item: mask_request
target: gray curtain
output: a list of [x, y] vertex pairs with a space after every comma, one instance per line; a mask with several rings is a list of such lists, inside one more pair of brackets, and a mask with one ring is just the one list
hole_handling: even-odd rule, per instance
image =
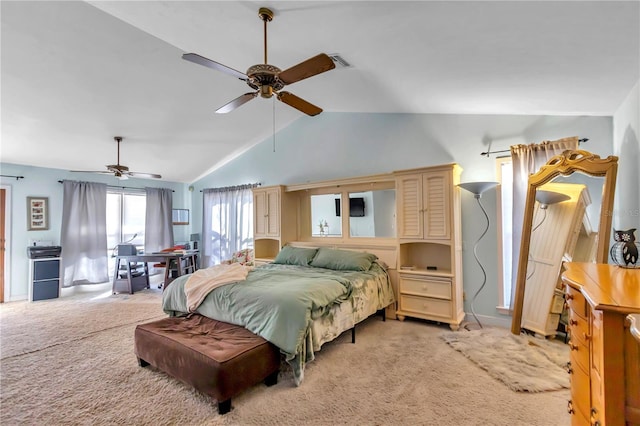
[[243, 249], [253, 247], [253, 194], [252, 189], [257, 185], [249, 184], [234, 187], [210, 189], [203, 189], [203, 221], [202, 232], [203, 236], [201, 249], [202, 257], [202, 267], [206, 268], [219, 263], [223, 260], [230, 259], [233, 253]]
[[146, 254], [156, 252], [174, 245], [174, 240], [172, 220], [172, 190], [167, 188], [157, 188], [145, 187], [146, 197], [145, 236], [144, 249]]
[[99, 183], [71, 181], [66, 180], [62, 183], [64, 187], [62, 224], [61, 229], [62, 261], [64, 272], [63, 287], [69, 287], [80, 284], [91, 284], [109, 282], [106, 222], [106, 211], [107, 185]]
[[513, 167], [513, 203], [512, 222], [513, 226], [512, 235], [512, 264], [511, 295], [510, 309], [512, 309], [514, 300], [520, 249], [520, 244], [522, 233], [522, 227], [524, 216], [524, 212], [529, 176], [535, 173], [554, 156], [560, 154], [566, 150], [574, 150], [578, 149], [578, 137], [570, 137], [552, 141], [545, 141], [539, 144], [517, 145], [510, 147]]

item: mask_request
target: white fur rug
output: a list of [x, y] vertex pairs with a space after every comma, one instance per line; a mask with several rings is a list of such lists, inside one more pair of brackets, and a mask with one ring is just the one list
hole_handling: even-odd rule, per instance
[[444, 333], [442, 337], [450, 346], [460, 352], [487, 372], [491, 376], [507, 385], [510, 389], [520, 392], [541, 392], [569, 388], [569, 376], [563, 367], [569, 360], [569, 346], [557, 340], [546, 340], [522, 334], [517, 336], [502, 328], [484, 328], [479, 330], [451, 332]]

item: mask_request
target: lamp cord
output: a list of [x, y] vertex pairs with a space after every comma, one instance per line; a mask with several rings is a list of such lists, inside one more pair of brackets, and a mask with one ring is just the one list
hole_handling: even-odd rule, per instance
[[481, 329], [483, 327], [475, 312], [474, 305], [475, 301], [477, 297], [484, 287], [486, 283], [486, 272], [477, 254], [477, 248], [479, 243], [488, 231], [489, 227], [489, 218], [480, 200], [480, 196], [476, 196], [477, 201], [485, 217], [486, 222], [486, 226], [483, 232], [475, 243], [473, 251], [475, 259], [479, 266], [483, 274], [483, 281], [481, 285], [474, 295], [470, 305], [472, 314]]

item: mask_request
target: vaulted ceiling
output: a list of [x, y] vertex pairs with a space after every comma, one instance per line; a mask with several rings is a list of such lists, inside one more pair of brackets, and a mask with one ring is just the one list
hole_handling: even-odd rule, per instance
[[268, 27], [269, 63], [285, 69], [319, 53], [338, 54], [351, 65], [287, 86], [287, 90], [330, 112], [594, 115], [612, 115], [640, 77], [640, 2], [602, 1], [473, 1], [269, 2], [237, 1], [65, 1], [1, 1], [2, 147], [0, 159], [4, 162], [65, 169], [100, 170], [116, 161], [115, 135], [122, 135], [121, 162], [136, 171], [159, 173], [167, 180], [190, 183], [270, 136], [275, 131], [305, 115], [281, 102], [258, 98], [227, 114], [214, 114], [214, 110], [251, 89], [229, 75], [180, 59], [183, 53], [194, 52], [242, 72], [264, 60], [263, 25], [258, 16], [259, 7], [270, 7], [276, 15]]

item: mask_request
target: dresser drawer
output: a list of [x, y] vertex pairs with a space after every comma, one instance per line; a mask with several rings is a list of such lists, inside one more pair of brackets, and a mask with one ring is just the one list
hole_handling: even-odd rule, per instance
[[401, 274], [400, 283], [400, 293], [421, 296], [445, 299], [451, 300], [452, 296], [452, 285], [451, 280], [432, 277], [415, 276], [407, 274]]
[[570, 358], [572, 366], [574, 366], [574, 370], [577, 367], [581, 368], [584, 372], [588, 372], [590, 367], [589, 360], [589, 347], [577, 340], [572, 336], [569, 342], [570, 352]]
[[572, 310], [569, 310], [569, 320], [568, 325], [570, 334], [572, 340], [581, 342], [583, 344], [588, 345], [591, 338], [589, 332], [589, 325], [587, 319], [584, 318], [578, 315]]
[[597, 371], [591, 370], [591, 389], [590, 393], [591, 397], [590, 418], [591, 424], [595, 424], [596, 421], [599, 421], [599, 424], [603, 424], [603, 407], [604, 405], [602, 400], [603, 396], [602, 381], [600, 375]]
[[575, 365], [572, 359], [572, 372], [570, 376], [571, 386], [571, 399], [575, 415], [580, 418], [589, 418], [590, 408], [590, 392], [589, 375], [580, 367]]
[[575, 289], [568, 285], [566, 292], [567, 296], [566, 299], [570, 309], [583, 318], [587, 319], [588, 315], [588, 306], [584, 297], [579, 291]]
[[442, 317], [443, 318], [450, 319], [453, 313], [452, 302], [450, 301], [439, 299], [434, 299], [403, 294], [400, 297], [400, 302], [399, 307], [401, 311], [411, 312], [428, 316]]

